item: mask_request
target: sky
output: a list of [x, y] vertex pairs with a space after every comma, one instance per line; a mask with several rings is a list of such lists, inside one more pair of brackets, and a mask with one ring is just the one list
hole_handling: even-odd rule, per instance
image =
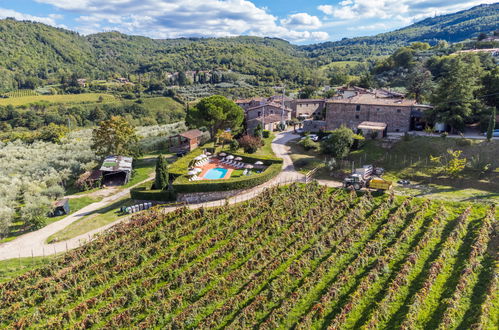
[[327, 41], [333, 41], [348, 37], [371, 35], [396, 29], [435, 15], [440, 15], [470, 8], [483, 3], [494, 3], [498, 0], [311, 0], [127, 0], [0, 0], [0, 18], [12, 17], [21, 20], [30, 20], [77, 31], [84, 35], [106, 31], [117, 31], [128, 34], [141, 35], [153, 38], [206, 37], [215, 37], [249, 35], [281, 38], [296, 44], [308, 44]]

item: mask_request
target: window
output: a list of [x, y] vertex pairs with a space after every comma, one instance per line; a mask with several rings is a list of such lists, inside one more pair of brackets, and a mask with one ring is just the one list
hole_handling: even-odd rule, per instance
[[356, 111], [360, 111], [361, 109], [361, 105], [356, 105]]
[[258, 117], [262, 116], [261, 115], [261, 111], [258, 111]]
[[378, 112], [382, 110], [379, 108], [376, 109]]
[[355, 115], [355, 119], [359, 119], [359, 115]]
[[397, 113], [401, 113], [401, 109], [397, 109]]

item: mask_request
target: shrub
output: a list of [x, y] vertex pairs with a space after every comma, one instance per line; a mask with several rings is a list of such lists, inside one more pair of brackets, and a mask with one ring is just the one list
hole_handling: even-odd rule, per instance
[[319, 147], [320, 146], [318, 142], [314, 142], [313, 140], [308, 137], [307, 137], [299, 142], [299, 144], [305, 148], [305, 150], [317, 150]]
[[272, 133], [268, 130], [263, 130], [262, 134], [263, 138], [268, 138], [270, 137], [270, 133]]
[[246, 153], [253, 153], [257, 151], [263, 144], [261, 138], [256, 137], [248, 135], [245, 135], [238, 140], [239, 144], [243, 149]]
[[150, 189], [152, 184], [150, 181], [140, 185], [130, 190], [131, 199], [138, 200], [162, 201], [176, 201], [176, 193], [172, 190], [166, 190]]
[[253, 136], [258, 138], [262, 138], [263, 134], [263, 129], [261, 124], [259, 123], [256, 127], [253, 132]]
[[234, 152], [235, 150], [236, 152], [238, 148], [239, 149], [240, 146], [238, 141], [234, 139], [234, 140], [231, 141], [229, 146], [230, 150]]
[[342, 127], [333, 131], [332, 131], [330, 135], [321, 143], [321, 148], [323, 153], [332, 155], [333, 157], [340, 158], [347, 156], [354, 141], [354, 133], [349, 129], [345, 127]]

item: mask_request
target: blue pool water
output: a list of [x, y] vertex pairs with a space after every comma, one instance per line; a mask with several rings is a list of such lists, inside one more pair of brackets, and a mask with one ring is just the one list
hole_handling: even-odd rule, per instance
[[204, 176], [205, 179], [209, 179], [211, 180], [215, 179], [219, 179], [223, 178], [226, 174], [228, 170], [229, 169], [219, 168], [214, 168], [209, 170], [208, 170]]

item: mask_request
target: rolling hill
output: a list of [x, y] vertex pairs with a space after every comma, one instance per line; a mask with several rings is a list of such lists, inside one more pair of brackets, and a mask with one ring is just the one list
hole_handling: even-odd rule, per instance
[[426, 19], [398, 30], [371, 36], [344, 39], [340, 41], [316, 44], [300, 47], [311, 57], [321, 58], [325, 61], [354, 60], [362, 60], [367, 57], [391, 54], [397, 48], [416, 41], [434, 44], [440, 40], [444, 40], [448, 42], [457, 42], [476, 37], [480, 32], [488, 33], [499, 30], [499, 3], [488, 5], [480, 5], [467, 10]]
[[499, 3], [491, 5], [483, 5], [452, 14], [429, 18], [399, 30], [368, 37], [362, 37], [305, 46], [297, 46], [280, 39], [245, 36], [225, 38], [187, 38], [160, 40], [111, 32], [82, 36], [75, 32], [38, 23], [8, 19], [0, 20], [0, 91], [9, 91], [23, 86], [27, 80], [39, 79], [45, 82], [56, 82], [61, 75], [75, 73], [79, 76], [93, 78], [106, 78], [114, 74], [140, 73], [191, 70], [210, 70], [214, 69], [231, 70], [256, 77], [258, 81], [271, 83], [284, 80], [298, 85], [307, 83], [316, 77], [315, 70], [321, 65], [340, 60], [364, 60], [369, 57], [390, 54], [398, 47], [416, 41], [435, 43], [439, 40], [454, 42], [471, 38], [482, 32], [491, 32], [499, 29]]

